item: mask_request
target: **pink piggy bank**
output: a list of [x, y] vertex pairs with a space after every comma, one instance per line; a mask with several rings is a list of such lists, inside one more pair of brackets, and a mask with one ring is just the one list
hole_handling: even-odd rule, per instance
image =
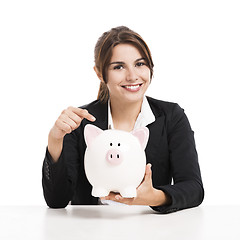
[[96, 197], [103, 197], [108, 195], [110, 191], [119, 192], [124, 197], [129, 198], [136, 197], [136, 189], [144, 178], [146, 163], [145, 148], [147, 144], [149, 133], [148, 128], [144, 127], [135, 130], [131, 133], [119, 130], [103, 130], [93, 125], [89, 124], [85, 126], [84, 135], [87, 146], [85, 154], [85, 170], [87, 178], [93, 187], [92, 191], [92, 195]]

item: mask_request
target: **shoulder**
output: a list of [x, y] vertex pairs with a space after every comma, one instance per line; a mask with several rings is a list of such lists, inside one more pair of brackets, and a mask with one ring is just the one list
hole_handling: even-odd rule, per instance
[[92, 109], [96, 108], [101, 105], [105, 105], [99, 100], [95, 100], [87, 104], [80, 106], [79, 108], [86, 109], [89, 110], [87, 109]]
[[107, 103], [104, 103], [99, 100], [94, 100], [96, 101], [93, 101], [87, 104], [83, 105], [78, 108], [80, 108], [88, 110], [91, 114], [104, 113], [107, 111]]
[[147, 97], [150, 106], [156, 118], [164, 117], [165, 118], [165, 122], [167, 126], [169, 131], [175, 131], [177, 127], [182, 127], [190, 129], [190, 124], [186, 115], [183, 108], [180, 107], [177, 103], [164, 101], [155, 99], [150, 97]]
[[162, 116], [162, 115], [168, 118], [171, 118], [173, 115], [182, 113], [184, 111], [177, 103], [160, 100], [147, 96], [147, 99], [152, 110], [155, 116]]
[[152, 108], [153, 112], [155, 111], [155, 113], [158, 112], [160, 118], [161, 116], [165, 117], [165, 122], [167, 126], [168, 132], [170, 134], [175, 134], [181, 132], [192, 132], [191, 126], [189, 122], [188, 118], [185, 113], [183, 108], [182, 108], [176, 103], [163, 101], [151, 98], [147, 98], [149, 99], [149, 103]]

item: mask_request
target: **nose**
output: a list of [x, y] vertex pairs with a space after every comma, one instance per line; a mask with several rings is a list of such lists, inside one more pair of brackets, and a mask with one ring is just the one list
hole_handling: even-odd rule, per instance
[[137, 76], [136, 69], [133, 67], [129, 68], [128, 67], [126, 79], [128, 81], [136, 81], [138, 78], [138, 74]]
[[123, 157], [121, 153], [118, 149], [111, 149], [107, 152], [106, 157], [106, 161], [112, 165], [118, 165], [123, 161]]

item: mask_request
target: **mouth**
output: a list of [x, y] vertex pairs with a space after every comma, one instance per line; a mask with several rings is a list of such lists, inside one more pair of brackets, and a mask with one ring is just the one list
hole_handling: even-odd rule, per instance
[[139, 83], [141, 84], [127, 85], [123, 85], [122, 87], [128, 91], [135, 92], [139, 91], [141, 87], [143, 84], [144, 83]]

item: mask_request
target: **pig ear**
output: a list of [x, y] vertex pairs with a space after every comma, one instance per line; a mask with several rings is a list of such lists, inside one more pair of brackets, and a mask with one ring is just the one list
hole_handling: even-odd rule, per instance
[[89, 146], [90, 146], [91, 143], [94, 139], [95, 138], [100, 134], [104, 131], [103, 130], [91, 124], [87, 124], [84, 129], [84, 135], [85, 141], [88, 147]]
[[149, 135], [149, 129], [146, 127], [143, 127], [139, 128], [135, 130], [132, 131], [132, 134], [136, 137], [137, 137], [140, 143], [143, 150], [145, 149], [148, 141]]

